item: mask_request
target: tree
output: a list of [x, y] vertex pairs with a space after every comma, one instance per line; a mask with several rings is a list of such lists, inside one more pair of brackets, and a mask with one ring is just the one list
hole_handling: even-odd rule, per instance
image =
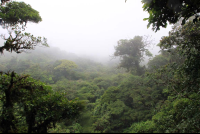
[[71, 79], [72, 69], [77, 68], [77, 65], [72, 61], [67, 60], [63, 59], [64, 60], [58, 60], [54, 63], [53, 67], [53, 71], [54, 77], [53, 76], [54, 81], [58, 81], [60, 78], [64, 77], [70, 79]]
[[[84, 107], [84, 105], [76, 99], [74, 100], [68, 101], [65, 93], [61, 94], [62, 93], [54, 92], [50, 87], [39, 81], [37, 81], [27, 75], [18, 76], [14, 71], [6, 73], [0, 72], [0, 105], [2, 106], [0, 116], [0, 131], [4, 133], [21, 132], [26, 132], [30, 133], [34, 132], [39, 133], [47, 133], [47, 130], [53, 125], [55, 128], [55, 123], [60, 121], [62, 119], [66, 119], [75, 118], [80, 112]], [[26, 4], [23, 2], [10, 2], [3, 6], [2, 5], [9, 0], [1, 0], [0, 12], [0, 16], [2, 19], [2, 27], [8, 30], [9, 36], [7, 39], [5, 35], [1, 35], [5, 41], [4, 46], [0, 47], [0, 53], [2, 54], [4, 50], [11, 52], [21, 53], [25, 50], [30, 49], [34, 49], [35, 45], [41, 44], [45, 46], [48, 46], [46, 38], [35, 37], [29, 33], [24, 32], [26, 27], [26, 23], [29, 21], [36, 23], [40, 22], [42, 20], [39, 14], [39, 12], [31, 8], [31, 6]]]
[[153, 59], [149, 60], [148, 65], [148, 70], [150, 71], [158, 68], [162, 66], [167, 64], [168, 62], [167, 58], [160, 54], [161, 55], [156, 55]]
[[137, 123], [132, 124], [131, 127], [125, 130], [124, 133], [154, 133], [155, 127], [155, 125], [153, 121], [151, 121], [147, 120], [147, 121], [144, 122], [144, 121]]
[[[42, 21], [42, 19], [39, 14], [39, 12], [35, 10], [29, 5], [23, 2], [18, 2], [12, 1], [14, 2], [9, 2], [4, 6], [1, 5], [0, 8], [0, 18], [2, 19], [1, 26], [4, 28], [8, 29], [9, 36], [7, 39], [4, 34], [0, 36], [6, 41], [3, 46], [0, 47], [0, 53], [2, 54], [4, 50], [12, 52], [13, 51], [17, 53], [20, 53], [26, 49], [34, 49], [35, 46], [40, 44], [46, 46], [48, 46], [47, 41], [47, 39], [43, 37], [35, 37], [29, 33], [23, 32], [25, 30], [27, 22], [32, 22], [37, 23], [41, 21]], [[4, 2], [3, 0], [2, 3]]]
[[120, 84], [117, 87], [111, 86], [106, 90], [105, 91], [103, 95], [102, 95], [99, 100], [98, 98], [95, 104], [96, 105], [93, 111], [93, 113], [96, 117], [96, 121], [93, 125], [95, 131], [107, 132], [108, 133], [123, 132], [123, 130], [131, 126], [132, 123], [137, 123], [137, 122], [149, 120], [153, 116], [153, 112], [156, 105], [160, 100], [164, 99], [164, 97], [162, 93], [162, 88], [156, 86], [151, 84], [152, 85], [146, 86], [148, 81], [149, 84], [149, 80], [146, 76], [146, 78], [129, 74], [127, 77], [122, 79]]
[[167, 86], [163, 91], [169, 93], [168, 99], [164, 103], [160, 111], [152, 118], [154, 122], [158, 132], [169, 132], [174, 133], [172, 132], [185, 133], [199, 133], [200, 119], [199, 109], [200, 103], [199, 91], [200, 85], [199, 86], [200, 79], [200, 75], [199, 71], [200, 66], [199, 62], [200, 52], [200, 47], [199, 41], [200, 35], [199, 30], [200, 26], [200, 22], [194, 23], [190, 21], [182, 26], [174, 26], [172, 30], [169, 32], [169, 36], [163, 37], [160, 43], [161, 50], [169, 50], [173, 48], [180, 57], [183, 57], [183, 63], [179, 64], [180, 63], [172, 63], [168, 65], [163, 67], [151, 74], [152, 78], [158, 83]]
[[[179, 65], [183, 64], [185, 59], [184, 57], [180, 55], [177, 48], [175, 47], [176, 48], [171, 48], [164, 50], [159, 51], [162, 53], [160, 54], [155, 56], [153, 59], [149, 60], [148, 65], [149, 72], [150, 71], [154, 71], [156, 69], [160, 68], [162, 66], [169, 64], [175, 63]], [[158, 46], [160, 45], [159, 43]]]
[[143, 6], [143, 10], [148, 12], [149, 14], [149, 18], [145, 18], [144, 20], [148, 20], [148, 23], [147, 27], [150, 27], [151, 23], [153, 25], [152, 29], [156, 31], [160, 30], [160, 28], [161, 26], [166, 28], [167, 26], [167, 22], [171, 23], [169, 24], [174, 24], [180, 20], [183, 16], [182, 25], [185, 24], [186, 20], [187, 20], [191, 17], [194, 16], [193, 22], [195, 23], [196, 22], [200, 20], [199, 18], [200, 8], [200, 1], [198, 0], [142, 0]]
[[39, 81], [37, 81], [30, 77], [26, 75], [22, 76], [17, 75], [16, 73], [12, 72], [13, 73], [1, 74], [0, 77], [0, 85], [1, 89], [0, 92], [1, 102], [3, 103], [2, 112], [0, 116], [0, 121], [1, 125], [0, 126], [0, 130], [5, 133], [12, 132], [20, 132], [20, 130], [23, 126], [27, 127], [25, 130], [21, 131], [30, 133], [34, 132], [41, 133], [47, 133], [48, 128], [50, 128], [52, 123], [54, 125], [62, 119], [68, 119], [75, 118], [82, 111], [84, 107], [83, 103], [75, 99], [70, 101], [66, 98], [66, 94], [62, 94], [54, 91], [50, 87]]
[[147, 38], [140, 36], [135, 36], [134, 38], [129, 40], [125, 39], [119, 40], [117, 46], [115, 46], [115, 51], [114, 55], [115, 57], [119, 56], [121, 59], [121, 63], [120, 61], [119, 67], [121, 67], [126, 68], [128, 72], [134, 72], [139, 75], [143, 74], [144, 72], [144, 67], [142, 67], [139, 65], [141, 61], [143, 61], [145, 55], [148, 56], [152, 56], [152, 54], [148, 51], [147, 47], [149, 46], [151, 42], [146, 40], [145, 39]]
[[77, 68], [77, 66], [73, 61], [65, 60], [66, 59], [62, 60], [56, 61], [58, 62], [54, 64], [59, 64], [53, 69], [63, 71], [68, 71], [74, 68]]
[[3, 25], [5, 28], [9, 26], [13, 26], [17, 24], [21, 24], [25, 23], [25, 25], [28, 21], [31, 22], [37, 23], [42, 21], [42, 19], [40, 15], [39, 16], [39, 12], [32, 8], [30, 5], [23, 2], [18, 2], [12, 1], [14, 2], [9, 2], [4, 6], [1, 5], [0, 8], [0, 16], [2, 20], [1, 25]]

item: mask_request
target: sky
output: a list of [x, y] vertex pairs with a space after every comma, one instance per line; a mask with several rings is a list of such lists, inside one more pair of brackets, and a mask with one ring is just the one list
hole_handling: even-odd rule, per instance
[[[58, 47], [62, 50], [79, 55], [100, 56], [106, 56], [113, 55], [114, 51], [114, 46], [116, 46], [118, 40], [123, 39], [130, 39], [137, 35], [142, 36], [146, 35], [151, 36], [151, 38], [155, 40], [153, 44], [158, 44], [158, 43], [162, 36], [167, 36], [169, 31], [171, 30], [171, 25], [166, 28], [161, 28], [161, 30], [155, 33], [151, 28], [147, 29], [148, 22], [143, 20], [144, 18], [148, 18], [148, 13], [144, 11], [143, 12], [141, 0], [128, 0], [125, 4], [125, 0], [14, 0], [17, 1], [22, 1], [26, 3], [31, 5], [35, 10], [39, 11], [43, 21], [37, 24], [32, 23], [28, 23], [27, 26], [26, 32], [29, 32], [36, 36], [43, 36], [47, 38], [49, 46]], [[155, 46], [149, 50], [155, 54], [160, 50]]]

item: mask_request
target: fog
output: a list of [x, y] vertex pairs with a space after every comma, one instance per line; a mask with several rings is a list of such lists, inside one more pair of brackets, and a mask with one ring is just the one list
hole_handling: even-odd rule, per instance
[[[128, 39], [132, 38], [137, 35], [141, 36], [146, 35], [151, 36], [155, 41], [151, 44], [156, 44], [149, 49], [154, 55], [158, 53], [159, 48], [155, 46], [158, 43], [162, 36], [166, 36], [171, 29], [171, 25], [166, 28], [162, 28], [156, 34], [151, 28], [147, 29], [148, 22], [142, 20], [148, 17], [148, 13], [143, 11], [142, 6], [141, 0], [128, 0], [125, 4], [125, 0], [55, 0], [22, 0], [26, 3], [29, 4], [41, 14], [43, 21], [37, 24], [32, 23], [28, 23], [27, 26], [26, 32], [29, 32], [36, 36], [45, 36], [48, 40], [48, 44], [52, 47], [57, 47], [70, 53], [73, 53], [79, 56], [83, 56], [95, 58], [100, 59], [104, 59], [108, 57], [113, 55], [114, 51], [114, 46], [116, 46], [118, 40], [123, 39]], [[4, 31], [1, 29], [2, 33]]]

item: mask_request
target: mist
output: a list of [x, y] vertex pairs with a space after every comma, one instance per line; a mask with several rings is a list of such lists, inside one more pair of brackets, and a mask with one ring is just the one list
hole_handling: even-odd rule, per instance
[[[200, 56], [199, 42], [200, 34], [200, 20], [198, 15], [200, 3], [196, 1], [193, 3], [187, 1], [135, 0], [32, 0], [1, 0], [0, 13], [1, 36], [0, 41], [0, 133], [96, 133], [172, 133], [176, 132], [181, 133], [191, 133], [199, 132], [200, 121], [199, 106], [200, 73], [198, 61]], [[148, 24], [153, 24], [154, 28], [158, 32], [153, 31], [151, 27], [147, 28]], [[167, 21], [173, 24], [166, 26]], [[194, 17], [190, 20], [185, 20], [189, 17]], [[168, 28], [158, 28], [163, 25]], [[177, 15], [183, 19], [178, 20]], [[148, 13], [143, 11], [143, 9], [148, 11]], [[195, 17], [191, 14], [195, 12]], [[143, 5], [140, 1], [144, 1]], [[36, 22], [31, 23], [26, 21]]]
[[[27, 25], [26, 32], [32, 33], [35, 36], [39, 36], [46, 37], [48, 41], [49, 47], [56, 47], [69, 53], [73, 53], [81, 57], [83, 56], [101, 62], [105, 60], [109, 61], [113, 55], [114, 51], [114, 46], [116, 46], [118, 40], [123, 39], [130, 39], [137, 35], [142, 36], [146, 35], [151, 37], [154, 41], [150, 50], [154, 55], [158, 54], [159, 48], [155, 45], [158, 44], [161, 37], [167, 35], [171, 28], [169, 25], [166, 29], [162, 29], [156, 33], [152, 31], [151, 27], [147, 30], [147, 21], [143, 21], [143, 19], [148, 17], [147, 13], [143, 11], [142, 7], [142, 3], [139, 1], [128, 0], [125, 4], [124, 0], [83, 0], [57, 0], [56, 2], [52, 0], [43, 0], [38, 3], [38, 1], [28, 0], [22, 0], [26, 3], [29, 4], [41, 14], [42, 20], [39, 24], [29, 23]], [[2, 33], [6, 33], [6, 31], [1, 28]], [[3, 42], [1, 39], [1, 45]]]

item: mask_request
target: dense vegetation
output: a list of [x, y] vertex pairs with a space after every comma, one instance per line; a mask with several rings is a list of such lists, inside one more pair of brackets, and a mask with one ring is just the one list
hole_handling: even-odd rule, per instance
[[[45, 38], [35, 37], [30, 34], [20, 32], [29, 20], [37, 23], [42, 20], [37, 11], [31, 9], [29, 4], [12, 2], [8, 4], [9, 9], [20, 5], [30, 11], [31, 16], [21, 16], [10, 23], [9, 18], [5, 16], [4, 24], [5, 28], [14, 28], [15, 29], [5, 41], [4, 46], [0, 47], [1, 52], [0, 63], [0, 132], [10, 132], [59, 133], [89, 133], [93, 132], [106, 133], [116, 133], [120, 132], [129, 133], [172, 133], [176, 132], [181, 133], [200, 133], [200, 97], [199, 92], [200, 75], [199, 71], [200, 65], [198, 61], [200, 57], [200, 35], [199, 31], [200, 27], [200, 22], [187, 21], [184, 25], [177, 23], [170, 32], [168, 36], [162, 38], [158, 45], [161, 49], [160, 54], [153, 57], [147, 47], [151, 41], [141, 36], [136, 36], [131, 39], [119, 39], [118, 44], [115, 48], [114, 56], [119, 57], [119, 61], [106, 64], [102, 64], [61, 50], [57, 48], [49, 47], [41, 48], [36, 46], [41, 45], [48, 46]], [[145, 55], [151, 57], [149, 61], [146, 65], [141, 65]], [[28, 53], [21, 53], [25, 49], [36, 49]], [[12, 37], [15, 32], [16, 38]], [[2, 7], [2, 10], [7, 7]], [[33, 16], [33, 18], [28, 17]]]

